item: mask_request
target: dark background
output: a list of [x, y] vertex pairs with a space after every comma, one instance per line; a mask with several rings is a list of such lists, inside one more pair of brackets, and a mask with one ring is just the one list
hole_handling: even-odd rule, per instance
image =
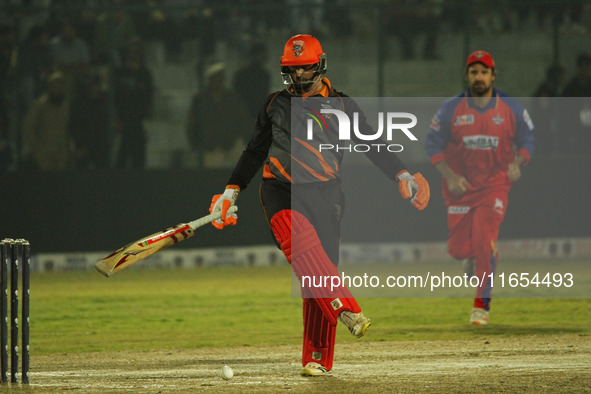
[[[213, 194], [222, 192], [229, 174], [229, 170], [164, 170], [130, 171], [12, 172], [3, 174], [0, 184], [0, 233], [3, 237], [26, 238], [31, 242], [35, 252], [75, 252], [108, 251], [181, 222], [191, 221], [206, 214]], [[500, 239], [520, 239], [554, 237], [577, 237], [590, 236], [590, 181], [591, 158], [564, 159], [536, 158], [523, 172], [523, 176], [514, 186], [510, 194], [506, 217], [501, 229]], [[421, 213], [400, 198], [396, 185], [371, 166], [360, 168], [343, 168], [343, 184], [347, 197], [343, 241], [388, 242], [445, 241], [447, 233], [445, 211], [440, 193], [441, 182], [436, 170], [429, 164], [409, 165], [412, 172], [420, 171], [428, 178], [432, 191], [430, 205]], [[176, 246], [182, 248], [271, 244], [271, 239], [259, 202], [258, 188], [260, 176], [258, 175], [238, 199], [239, 219], [237, 226], [219, 231], [208, 225], [198, 230], [195, 237]]]

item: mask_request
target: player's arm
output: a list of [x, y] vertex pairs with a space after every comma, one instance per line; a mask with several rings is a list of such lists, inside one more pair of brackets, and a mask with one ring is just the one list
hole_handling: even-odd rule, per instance
[[272, 130], [271, 121], [266, 112], [267, 103], [258, 115], [255, 125], [255, 129], [252, 137], [239, 159], [227, 183], [224, 193], [213, 196], [209, 211], [213, 213], [221, 210], [221, 218], [212, 222], [215, 228], [221, 229], [227, 225], [234, 225], [237, 221], [237, 214], [227, 215], [229, 208], [234, 205], [240, 192], [245, 189], [261, 167], [266, 159], [271, 145], [272, 137]]
[[455, 101], [451, 101], [442, 106], [432, 118], [430, 128], [427, 134], [425, 145], [426, 150], [432, 164], [445, 180], [448, 190], [453, 194], [459, 196], [466, 192], [470, 185], [466, 178], [462, 175], [455, 172], [449, 165], [445, 158], [445, 150], [449, 141], [451, 132], [450, 128], [451, 120], [448, 108]]
[[516, 153], [512, 162], [508, 165], [507, 176], [510, 180], [514, 182], [521, 178], [521, 168], [527, 163], [527, 159], [520, 153]]
[[467, 191], [470, 186], [470, 184], [465, 177], [453, 171], [449, 165], [446, 160], [439, 160], [434, 166], [443, 177], [446, 181], [447, 187], [450, 192], [455, 195], [459, 196], [463, 194]]
[[517, 104], [514, 110], [514, 114], [516, 118], [516, 129], [514, 142], [515, 146], [515, 154], [512, 161], [508, 166], [507, 177], [514, 182], [521, 178], [521, 168], [527, 165], [534, 150], [535, 144], [535, 138], [533, 122], [530, 117], [528, 111]]

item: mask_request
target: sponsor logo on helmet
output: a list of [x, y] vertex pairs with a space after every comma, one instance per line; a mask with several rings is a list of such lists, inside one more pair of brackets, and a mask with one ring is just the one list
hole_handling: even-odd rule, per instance
[[292, 50], [294, 54], [294, 56], [299, 57], [302, 53], [304, 49], [304, 41], [298, 40], [294, 40], [293, 43]]

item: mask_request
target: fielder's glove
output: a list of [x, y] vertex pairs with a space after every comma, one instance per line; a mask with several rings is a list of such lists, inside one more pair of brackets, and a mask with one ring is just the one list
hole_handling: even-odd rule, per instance
[[209, 211], [210, 213], [221, 212], [221, 218], [216, 220], [212, 221], [212, 225], [218, 229], [222, 229], [228, 225], [235, 225], [237, 221], [237, 215], [234, 213], [228, 216], [227, 213], [229, 208], [234, 205], [241, 189], [235, 185], [228, 185], [224, 193], [213, 196]]
[[412, 175], [406, 171], [398, 175], [399, 185], [399, 191], [404, 199], [411, 199], [410, 201], [415, 208], [422, 211], [428, 204], [430, 197], [430, 189], [427, 181], [420, 172]]

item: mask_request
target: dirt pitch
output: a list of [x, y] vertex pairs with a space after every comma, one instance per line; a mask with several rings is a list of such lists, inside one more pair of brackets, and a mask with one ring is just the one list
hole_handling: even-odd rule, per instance
[[[299, 376], [299, 346], [214, 348], [200, 348], [189, 350], [100, 353], [86, 354], [62, 354], [32, 357], [31, 385], [20, 387], [25, 392], [96, 392], [105, 393], [232, 392], [486, 392], [591, 392], [591, 337], [579, 335], [509, 337], [460, 341], [414, 341], [337, 343], [335, 365], [329, 377], [305, 378]], [[218, 374], [223, 364], [231, 365], [236, 375], [229, 381], [222, 380]]]

